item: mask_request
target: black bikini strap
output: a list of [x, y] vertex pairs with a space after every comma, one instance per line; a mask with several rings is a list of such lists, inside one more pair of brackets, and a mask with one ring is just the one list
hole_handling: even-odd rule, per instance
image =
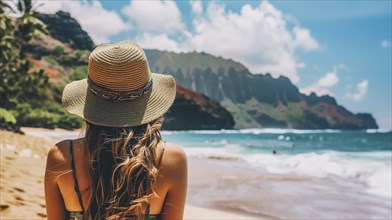
[[70, 143], [70, 158], [72, 171], [75, 185], [75, 191], [77, 194], [80, 205], [83, 211], [85, 211], [83, 204], [81, 195], [78, 184], [76, 172], [74, 161], [73, 154], [73, 144], [71, 140]]
[[150, 203], [148, 203], [146, 210], [146, 211], [145, 215], [149, 215], [150, 213]]

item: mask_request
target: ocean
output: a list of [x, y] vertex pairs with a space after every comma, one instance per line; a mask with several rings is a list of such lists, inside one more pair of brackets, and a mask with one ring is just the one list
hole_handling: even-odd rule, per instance
[[[180, 145], [190, 158], [207, 160], [210, 165], [222, 168], [222, 174], [208, 176], [208, 180], [190, 184], [188, 200], [196, 205], [213, 206], [245, 212], [251, 214], [280, 218], [321, 219], [392, 219], [392, 130], [363, 130], [359, 131], [325, 130], [260, 129], [244, 129], [238, 130], [203, 131], [162, 131], [165, 140]], [[272, 205], [271, 201], [280, 205]]]

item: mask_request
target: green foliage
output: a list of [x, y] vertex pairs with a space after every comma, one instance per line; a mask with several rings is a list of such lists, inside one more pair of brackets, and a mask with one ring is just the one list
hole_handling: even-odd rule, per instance
[[[151, 65], [160, 69], [157, 71], [161, 72], [164, 71], [168, 67], [170, 67], [171, 71], [176, 71], [179, 69], [185, 73], [190, 70], [197, 69], [204, 71], [208, 68], [213, 72], [227, 71], [231, 68], [238, 72], [245, 71], [247, 70], [246, 67], [239, 63], [229, 59], [224, 59], [221, 57], [217, 57], [204, 53], [199, 53], [195, 52], [189, 53], [179, 53], [179, 54], [171, 52], [154, 50], [145, 50], [146, 55]], [[156, 71], [158, 70], [153, 68], [152, 71]]]
[[52, 54], [56, 56], [60, 56], [60, 55], [64, 54], [64, 48], [62, 46], [58, 45], [53, 49]]
[[304, 111], [301, 107], [301, 103], [297, 102], [289, 102], [286, 106], [280, 105], [272, 105], [268, 103], [264, 103], [257, 101], [254, 97], [246, 102], [241, 104], [234, 104], [230, 99], [225, 99], [220, 103], [232, 113], [234, 117], [236, 122], [236, 126], [240, 128], [245, 128], [251, 126], [258, 127], [259, 123], [255, 121], [255, 118], [262, 116], [270, 118], [270, 119], [282, 122], [286, 122], [288, 127], [299, 128], [306, 123], [308, 123], [306, 115], [305, 116]]
[[12, 113], [3, 108], [0, 108], [0, 125], [4, 124], [5, 123], [16, 124], [16, 119]]
[[61, 55], [55, 56], [53, 52], [51, 57], [53, 57], [61, 66], [66, 67], [72, 67], [80, 65], [84, 65], [87, 64], [87, 53], [83, 51], [79, 50], [77, 50], [72, 53], [65, 53]]
[[84, 55], [84, 52], [81, 50], [76, 50], [74, 53], [76, 58], [79, 59]]
[[[31, 64], [25, 57], [24, 49], [29, 44], [30, 40], [37, 37], [39, 33], [47, 33], [46, 29], [42, 22], [35, 18], [34, 6], [30, 0], [19, 0], [15, 5], [18, 11], [14, 12], [8, 3], [0, 0], [0, 107], [0, 127], [5, 123], [10, 123], [19, 126], [30, 126], [51, 128], [60, 127], [71, 129], [71, 128], [80, 127], [82, 123], [81, 120], [71, 116], [63, 110], [60, 104], [52, 101], [50, 101], [52, 96], [50, 90], [55, 89], [49, 82], [49, 78], [42, 69], [37, 71], [33, 69]], [[10, 17], [9, 12], [20, 14], [18, 17]], [[56, 51], [60, 54], [61, 48], [59, 47]]]
[[60, 65], [56, 59], [55, 59], [51, 56], [44, 56], [43, 59], [52, 65], [56, 66], [60, 66]]
[[58, 126], [65, 129], [71, 129], [78, 128], [82, 127], [83, 121], [83, 120], [75, 116], [71, 115], [67, 113], [63, 114], [62, 117], [61, 116], [58, 122]]
[[87, 77], [88, 68], [87, 65], [82, 65], [84, 66], [79, 66], [75, 67], [72, 75], [71, 75], [69, 79], [72, 81], [84, 79]]
[[60, 118], [60, 115], [53, 113], [47, 111], [42, 109], [31, 109], [24, 117], [20, 119], [20, 124], [23, 125], [27, 125], [36, 127], [55, 128], [56, 128], [58, 122]]
[[75, 116], [69, 115], [59, 103], [51, 102], [45, 102], [43, 107], [32, 108], [29, 104], [26, 103], [22, 104], [18, 104], [17, 108], [12, 112], [16, 117], [19, 126], [41, 127], [48, 128], [62, 128], [69, 129], [78, 128], [82, 126], [82, 120]]
[[[31, 63], [24, 59], [23, 47], [27, 45], [30, 40], [35, 36], [35, 30], [40, 30], [45, 31], [45, 27], [38, 21], [34, 18], [33, 7], [30, 0], [19, 0], [17, 4], [17, 8], [22, 15], [16, 19], [11, 17], [6, 13], [1, 13], [0, 16], [1, 23], [0, 28], [0, 49], [1, 53], [0, 60], [0, 72], [1, 76], [0, 85], [0, 106], [9, 109], [15, 107], [16, 100], [21, 101], [27, 101], [33, 98], [40, 98], [40, 89], [48, 84], [48, 77], [44, 74], [43, 70], [35, 71], [31, 68]], [[2, 7], [1, 11], [6, 11], [10, 6], [2, 2], [0, 5]]]
[[20, 119], [20, 123], [23, 127], [24, 125], [36, 127], [53, 128], [61, 127], [62, 128], [71, 129], [77, 127], [81, 127], [82, 123], [82, 121], [77, 118], [73, 117], [69, 115], [63, 115], [56, 113], [51, 112], [45, 109], [31, 109], [24, 117]]

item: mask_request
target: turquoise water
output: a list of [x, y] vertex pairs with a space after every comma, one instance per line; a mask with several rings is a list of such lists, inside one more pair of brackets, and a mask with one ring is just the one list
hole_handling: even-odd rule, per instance
[[181, 145], [189, 157], [209, 158], [214, 157], [239, 159], [245, 162], [243, 166], [256, 167], [269, 173], [278, 174], [291, 174], [321, 178], [332, 177], [337, 177], [346, 181], [364, 183], [365, 191], [371, 194], [392, 199], [392, 131], [374, 130], [352, 131], [330, 130], [300, 130], [278, 129], [246, 129], [244, 130], [198, 131], [181, 131], [175, 132], [163, 131], [164, 140]]
[[337, 151], [342, 152], [365, 152], [384, 151], [388, 152], [392, 151], [392, 131], [379, 132], [375, 131], [348, 131], [332, 130], [326, 131], [298, 130], [262, 129], [253, 129], [251, 130], [233, 130], [211, 131], [195, 131], [163, 132], [166, 140], [176, 142], [185, 147], [223, 147], [229, 144], [234, 144], [239, 146], [244, 153], [249, 152], [271, 152], [275, 150], [279, 152], [290, 154], [295, 154], [307, 152]]

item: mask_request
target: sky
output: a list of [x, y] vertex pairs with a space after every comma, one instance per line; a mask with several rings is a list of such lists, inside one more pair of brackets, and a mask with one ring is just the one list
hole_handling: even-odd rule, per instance
[[375, 0], [369, 1], [299, 1], [295, 0], [289, 1], [185, 1], [121, 1], [75, 0], [73, 1], [37, 1], [44, 4], [37, 9], [46, 13], [54, 13], [59, 10], [68, 11], [90, 35], [96, 44], [130, 39], [136, 41], [144, 48], [151, 48], [179, 52], [201, 51], [241, 62], [254, 74], [270, 73], [273, 77], [286, 76], [305, 94], [315, 93], [319, 95], [330, 95], [336, 98], [338, 103], [354, 113], [365, 112], [373, 114], [381, 128], [392, 129], [392, 69], [391, 65], [392, 55], [392, 2]]

